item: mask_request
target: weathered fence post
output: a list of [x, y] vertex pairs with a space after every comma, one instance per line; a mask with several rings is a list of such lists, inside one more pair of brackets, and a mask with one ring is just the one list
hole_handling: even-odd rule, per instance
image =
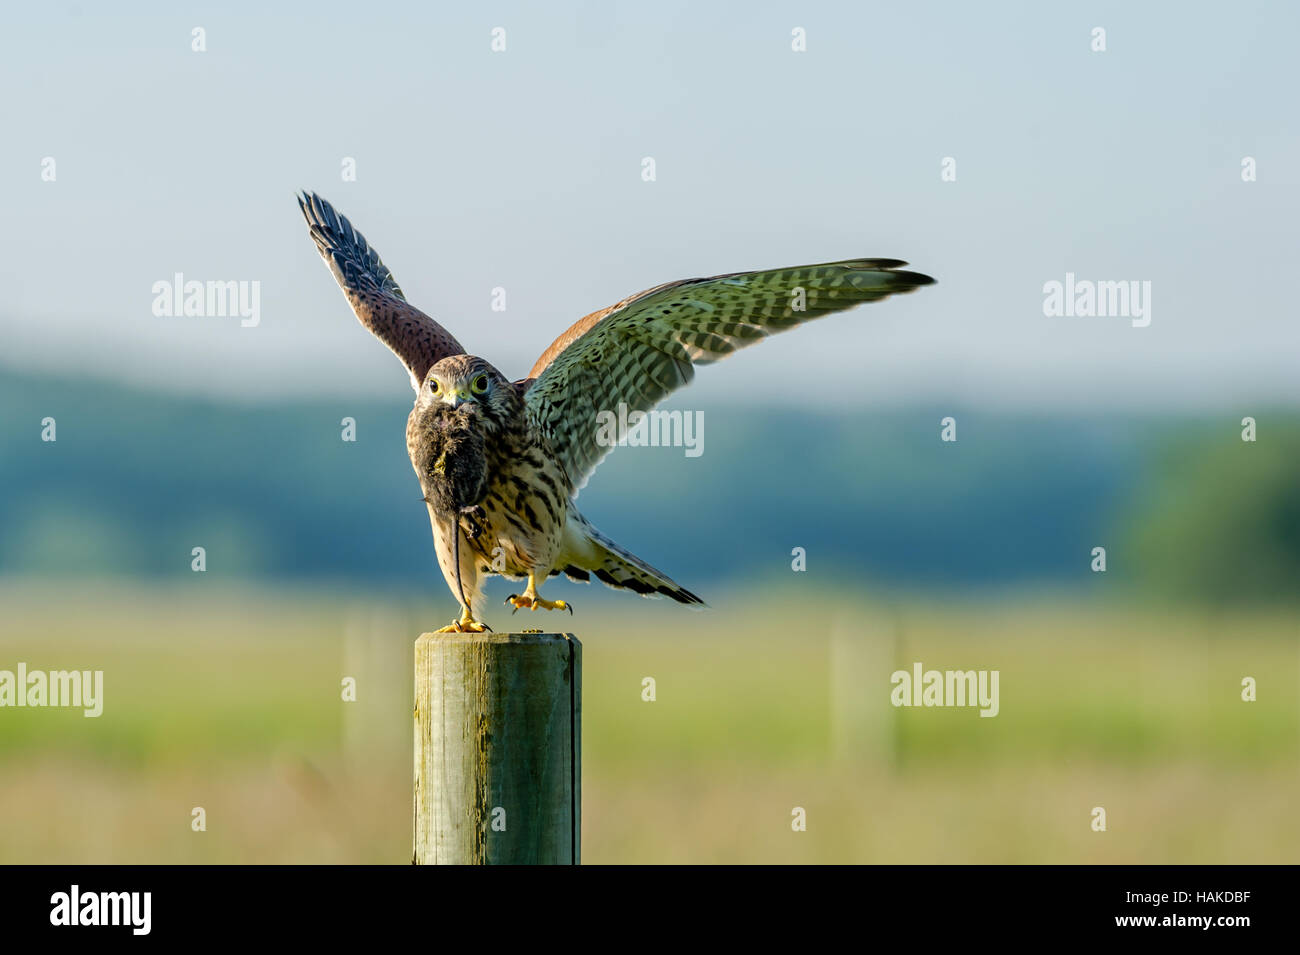
[[414, 863], [419, 864], [576, 864], [580, 861], [581, 787], [581, 643], [570, 633], [424, 633], [415, 644], [415, 732]]

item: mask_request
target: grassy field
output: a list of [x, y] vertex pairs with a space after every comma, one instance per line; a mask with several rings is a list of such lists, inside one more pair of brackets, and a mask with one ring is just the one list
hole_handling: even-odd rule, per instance
[[[1294, 862], [1300, 852], [1300, 612], [1203, 614], [1040, 597], [994, 602], [850, 601], [790, 590], [748, 603], [723, 598], [707, 613], [578, 591], [576, 618], [516, 617], [517, 626], [563, 623], [584, 642], [584, 862]], [[161, 588], [48, 588], [10, 584], [1, 588], [0, 669], [103, 669], [104, 716], [89, 720], [76, 710], [0, 708], [0, 862], [408, 862], [410, 855], [411, 641], [449, 616], [450, 606], [429, 607], [327, 593]], [[895, 709], [889, 705], [889, 674], [917, 660], [928, 668], [1000, 670], [1000, 714], [983, 720], [974, 709]], [[1241, 679], [1258, 680], [1258, 701], [1241, 702]], [[358, 701], [341, 701], [343, 677], [357, 679]], [[1106, 809], [1108, 832], [1090, 830], [1094, 806]], [[792, 808], [807, 810], [807, 832], [791, 831]], [[207, 831], [190, 831], [192, 808], [206, 810]], [[642, 679], [656, 679], [656, 701], [642, 701]]]

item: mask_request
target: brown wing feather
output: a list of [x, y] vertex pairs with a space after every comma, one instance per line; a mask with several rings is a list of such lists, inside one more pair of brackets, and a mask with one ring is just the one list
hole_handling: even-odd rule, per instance
[[[931, 277], [899, 269], [907, 263], [890, 259], [862, 259], [772, 270], [736, 273], [663, 284], [581, 319], [548, 347], [519, 387], [525, 391], [525, 406], [535, 427], [546, 436], [568, 475], [574, 495], [614, 443], [600, 421], [606, 412], [617, 418], [620, 402], [630, 411], [646, 411], [693, 378], [694, 366], [713, 362], [770, 335], [824, 315], [934, 283]], [[797, 290], [802, 289], [803, 308], [798, 308]]]
[[408, 303], [392, 275], [359, 231], [327, 201], [313, 193], [303, 193], [297, 199], [318, 249], [337, 280], [354, 312], [363, 325], [401, 359], [411, 376], [413, 387], [418, 391], [428, 369], [442, 357], [464, 353], [464, 349], [444, 328], [426, 314]]
[[665, 289], [699, 280], [680, 280], [654, 287], [628, 297], [615, 304], [591, 313], [580, 319], [562, 333], [539, 357], [527, 376], [527, 380], [536, 380], [556, 357], [591, 328], [612, 313], [625, 308], [628, 304]]

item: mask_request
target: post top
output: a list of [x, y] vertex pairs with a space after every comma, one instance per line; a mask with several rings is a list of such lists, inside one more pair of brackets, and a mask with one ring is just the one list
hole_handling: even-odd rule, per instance
[[472, 644], [509, 644], [540, 645], [560, 643], [581, 644], [573, 633], [551, 632], [488, 632], [479, 633], [469, 632], [424, 632], [418, 639], [416, 643]]

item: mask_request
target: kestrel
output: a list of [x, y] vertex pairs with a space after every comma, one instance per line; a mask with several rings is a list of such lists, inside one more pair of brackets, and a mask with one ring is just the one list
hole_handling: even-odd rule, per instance
[[[929, 276], [900, 269], [908, 263], [893, 259], [860, 259], [675, 281], [648, 289], [580, 319], [548, 346], [525, 377], [512, 382], [484, 358], [469, 355], [443, 327], [408, 302], [387, 267], [358, 231], [324, 199], [307, 192], [298, 199], [315, 243], [361, 323], [397, 355], [409, 373], [417, 397], [407, 425], [408, 450], [425, 494], [440, 568], [462, 611], [445, 631], [480, 631], [484, 578], [497, 575], [528, 580], [525, 591], [506, 600], [517, 609], [573, 609], [565, 600], [547, 600], [538, 593], [541, 584], [558, 573], [585, 583], [593, 576], [609, 586], [649, 596], [664, 594], [683, 604], [702, 604], [701, 599], [597, 530], [579, 511], [574, 499], [612, 445], [607, 423], [619, 407], [645, 412], [693, 378], [694, 368], [817, 317], [934, 283]], [[446, 426], [446, 409], [463, 410], [482, 443], [467, 442], [466, 475], [485, 467], [486, 492], [468, 507], [457, 502], [466, 493], [436, 484], [446, 472], [445, 438], [428, 429]]]

